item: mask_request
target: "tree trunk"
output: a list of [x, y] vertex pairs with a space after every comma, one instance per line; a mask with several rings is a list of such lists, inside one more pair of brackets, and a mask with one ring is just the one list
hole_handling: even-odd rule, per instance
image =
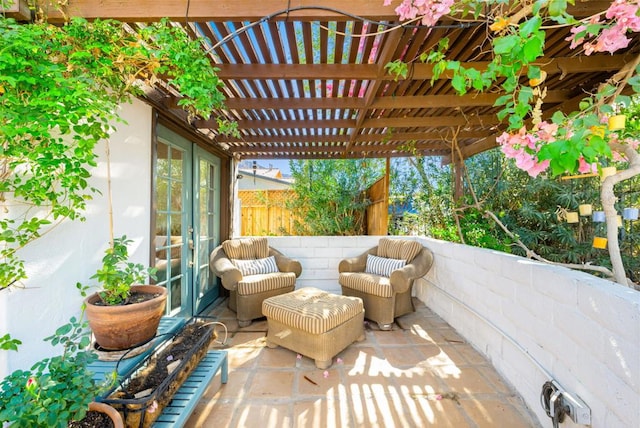
[[608, 249], [614, 275], [615, 282], [625, 285], [629, 285], [621, 255], [618, 238], [617, 212], [615, 208], [615, 203], [617, 199], [614, 192], [614, 185], [620, 182], [631, 178], [640, 174], [640, 156], [631, 146], [624, 144], [611, 144], [612, 149], [625, 154], [629, 162], [629, 168], [606, 178], [601, 185], [601, 200], [606, 219], [607, 231]]

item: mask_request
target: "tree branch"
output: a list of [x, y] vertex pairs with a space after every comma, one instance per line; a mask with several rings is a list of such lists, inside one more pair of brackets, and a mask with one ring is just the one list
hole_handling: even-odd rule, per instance
[[559, 263], [548, 260], [539, 255], [525, 245], [518, 237], [508, 230], [508, 229], [493, 212], [487, 210], [484, 211], [485, 215], [493, 219], [506, 234], [515, 241], [517, 245], [525, 251], [526, 257], [538, 261], [557, 266], [566, 267], [572, 269], [586, 270], [598, 272], [605, 274], [609, 280], [614, 276], [612, 271], [602, 266], [596, 266], [588, 264]]

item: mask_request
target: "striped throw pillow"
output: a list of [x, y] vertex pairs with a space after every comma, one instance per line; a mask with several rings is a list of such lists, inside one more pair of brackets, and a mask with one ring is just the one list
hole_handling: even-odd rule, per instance
[[393, 271], [401, 268], [406, 265], [406, 261], [402, 259], [395, 259], [380, 257], [374, 255], [368, 254], [366, 262], [365, 273], [369, 273], [389, 277]]
[[279, 272], [274, 255], [266, 258], [245, 260], [241, 259], [230, 259], [233, 263], [241, 272], [243, 276], [262, 274], [274, 273]]

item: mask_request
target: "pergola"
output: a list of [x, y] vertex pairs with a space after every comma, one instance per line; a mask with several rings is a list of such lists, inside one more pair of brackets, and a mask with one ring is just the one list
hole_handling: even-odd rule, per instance
[[[188, 125], [236, 158], [326, 159], [341, 158], [386, 158], [413, 154], [443, 157], [444, 161], [454, 163], [496, 146], [496, 138], [506, 127], [495, 115], [499, 109], [493, 106], [499, 93], [470, 93], [461, 97], [455, 93], [446, 74], [432, 83], [432, 66], [419, 61], [420, 54], [434, 47], [444, 36], [450, 39], [449, 58], [482, 70], [490, 59], [490, 30], [484, 25], [450, 19], [433, 28], [412, 24], [402, 26], [393, 10], [398, 3], [383, 7], [383, 0], [250, 0], [216, 1], [203, 0], [171, 1], [143, 0], [132, 2], [101, 0], [76, 0], [68, 2], [67, 15], [90, 18], [114, 18], [129, 23], [134, 30], [146, 22], [167, 17], [194, 37], [202, 36], [208, 39], [204, 46], [225, 85], [226, 109], [212, 112], [211, 117], [191, 121]], [[543, 109], [549, 117], [554, 111], [575, 111], [580, 100], [632, 60], [640, 51], [637, 36], [623, 53], [586, 55], [579, 49], [569, 49], [569, 28], [546, 28], [546, 56], [538, 62], [548, 74]], [[187, 120], [176, 104], [181, 95], [165, 84], [149, 92], [149, 100], [170, 115]], [[569, 10], [575, 17], [588, 17], [606, 10], [610, 1], [578, 1]], [[238, 122], [241, 138], [222, 136], [217, 129], [215, 117], [223, 117]], [[395, 59], [410, 63], [408, 76], [396, 80], [384, 66]], [[59, 13], [50, 10], [49, 15], [53, 21], [63, 19]]]

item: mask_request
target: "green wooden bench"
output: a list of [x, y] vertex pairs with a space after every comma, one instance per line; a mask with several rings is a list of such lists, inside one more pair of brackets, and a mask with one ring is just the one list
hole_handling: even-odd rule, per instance
[[220, 369], [222, 385], [228, 382], [228, 360], [226, 351], [208, 351], [206, 355], [174, 395], [171, 402], [164, 408], [162, 413], [152, 427], [157, 428], [183, 427], [187, 420], [190, 416], [202, 395], [213, 378]]
[[[205, 356], [174, 395], [169, 405], [164, 408], [162, 413], [152, 426], [156, 428], [183, 427], [209, 384], [220, 369], [222, 384], [226, 384], [228, 379], [228, 359], [226, 351], [214, 351], [210, 350]], [[97, 361], [88, 366], [89, 370], [94, 372], [94, 379], [100, 383], [117, 370], [118, 380], [124, 379], [133, 373], [146, 356], [184, 326], [187, 320], [183, 318], [163, 317], [158, 328], [158, 334], [150, 348], [139, 355], [119, 361]]]

